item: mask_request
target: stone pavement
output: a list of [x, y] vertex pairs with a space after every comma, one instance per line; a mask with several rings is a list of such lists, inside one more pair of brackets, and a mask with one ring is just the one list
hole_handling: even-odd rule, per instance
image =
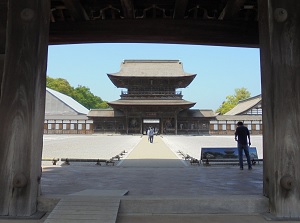
[[[43, 172], [41, 184], [41, 191], [42, 195], [39, 201], [39, 209], [49, 211], [42, 220], [25, 220], [28, 222], [44, 222], [49, 215], [50, 211], [61, 198], [87, 190], [93, 190], [104, 191], [106, 194], [113, 191], [128, 190], [128, 194], [120, 198], [121, 201], [116, 223], [161, 222], [168, 223], [187, 222], [191, 223], [198, 222], [223, 223], [228, 222], [269, 222], [259, 213], [267, 211], [267, 199], [262, 196], [262, 188], [263, 170], [262, 165], [255, 165], [252, 171], [240, 171], [238, 167], [229, 165], [223, 166], [192, 166], [177, 157], [175, 153], [170, 150], [159, 137], [155, 137], [155, 143], [150, 144], [144, 136], [131, 152], [117, 166], [98, 166], [94, 164], [86, 164], [82, 165], [72, 164], [68, 166], [43, 166]], [[24, 220], [0, 220], [0, 223], [7, 222], [19, 223]]]
[[105, 189], [120, 190], [129, 190], [128, 196], [146, 196], [150, 195], [155, 196], [175, 196], [180, 195], [189, 196], [193, 196], [217, 194], [241, 195], [245, 194], [254, 195], [262, 195], [262, 165], [255, 166], [252, 171], [240, 171], [238, 166], [224, 165], [209, 166], [195, 165], [191, 166], [188, 161], [182, 160], [175, 152], [170, 150], [162, 140], [160, 136], [154, 137], [154, 144], [148, 143], [146, 135], [140, 139], [138, 144], [115, 166], [99, 166], [94, 163], [85, 163], [81, 164], [73, 163], [69, 166], [43, 166], [42, 186], [41, 190], [43, 195], [66, 195], [88, 189], [107, 190]]
[[[274, 220], [268, 220], [263, 216], [259, 214], [244, 215], [242, 214], [198, 214], [200, 215], [191, 214], [187, 215], [183, 214], [179, 214], [175, 215], [138, 215], [118, 216], [117, 223], [263, 223], [278, 222]], [[295, 223], [300, 221], [283, 221], [283, 220], [279, 223]]]
[[121, 161], [117, 166], [124, 167], [158, 167], [162, 168], [171, 167], [183, 167], [187, 165], [186, 163], [179, 159], [177, 155], [171, 150], [167, 146], [162, 140], [160, 136], [154, 136], [153, 144], [149, 142], [147, 137], [145, 136], [130, 153], [125, 160]]

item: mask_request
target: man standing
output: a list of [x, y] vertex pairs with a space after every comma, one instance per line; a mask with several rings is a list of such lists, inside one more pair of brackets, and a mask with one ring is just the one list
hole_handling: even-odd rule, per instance
[[155, 130], [151, 127], [149, 131], [149, 137], [150, 143], [153, 143], [154, 131]]
[[[238, 148], [239, 160], [240, 170], [243, 170], [243, 150], [247, 159], [248, 169], [251, 170], [252, 168], [251, 162], [250, 160], [249, 149], [248, 144], [251, 145], [250, 139], [250, 135], [249, 131], [247, 127], [243, 125], [243, 122], [239, 122], [238, 121], [237, 126], [235, 133], [235, 141], [239, 142], [238, 143]], [[248, 136], [248, 140], [247, 142], [247, 138]]]

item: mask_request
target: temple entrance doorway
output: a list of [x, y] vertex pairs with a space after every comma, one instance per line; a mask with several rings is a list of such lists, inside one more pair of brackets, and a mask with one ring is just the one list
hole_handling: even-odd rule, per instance
[[155, 134], [159, 134], [160, 132], [160, 119], [143, 119], [143, 127], [142, 125], [143, 130], [143, 134], [145, 135], [147, 134], [147, 130], [151, 127], [155, 129], [154, 130]]

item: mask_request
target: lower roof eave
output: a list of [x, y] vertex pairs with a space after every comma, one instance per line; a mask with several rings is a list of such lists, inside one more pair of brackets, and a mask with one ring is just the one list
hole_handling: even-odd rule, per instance
[[188, 109], [194, 106], [196, 103], [178, 104], [112, 104], [108, 103], [109, 105], [115, 109], [119, 109], [122, 110], [128, 108], [137, 107], [141, 108], [154, 107], [154, 106], [158, 108], [158, 110], [162, 108], [180, 108], [180, 110]]
[[179, 106], [184, 105], [193, 106], [197, 103], [184, 100], [118, 100], [116, 101], [108, 102], [109, 105], [113, 107], [114, 106]]

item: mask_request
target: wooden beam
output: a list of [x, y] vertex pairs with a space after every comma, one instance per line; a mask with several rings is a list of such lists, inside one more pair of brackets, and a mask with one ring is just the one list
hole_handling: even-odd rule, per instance
[[81, 6], [80, 0], [63, 0], [63, 2], [65, 5], [65, 6], [70, 12], [73, 17], [76, 21], [84, 21], [89, 20], [89, 18], [85, 10], [82, 5]]
[[45, 107], [45, 92], [48, 36], [49, 24], [50, 1], [23, 0], [21, 5], [19, 0], [9, 0], [8, 10], [6, 50], [0, 102], [0, 188], [0, 216], [30, 216], [36, 212], [37, 208], [37, 198], [39, 194], [39, 186], [41, 175], [41, 160], [43, 140], [43, 127]]
[[49, 44], [91, 43], [118, 43], [122, 42], [127, 43], [132, 43], [136, 42], [143, 43], [164, 43], [187, 44], [201, 44], [210, 45], [231, 46], [258, 47], [258, 22], [242, 22], [244, 21], [232, 22], [215, 20], [211, 21], [189, 20], [165, 20], [161, 19], [149, 20], [125, 20], [100, 20], [85, 22], [51, 23], [50, 28], [50, 35]]
[[275, 218], [288, 220], [291, 219], [300, 219], [300, 151], [299, 147], [300, 143], [300, 87], [300, 79], [299, 75], [300, 65], [300, 5], [298, 0], [282, 1], [284, 0], [270, 0], [266, 1], [259, 1], [260, 29], [260, 42], [262, 81], [263, 131], [264, 165], [264, 194], [269, 197], [270, 203], [270, 212]]
[[225, 7], [221, 13], [218, 20], [229, 19], [236, 17], [239, 12], [241, 8], [245, 4], [246, 0], [228, 0], [228, 1]]
[[176, 19], [183, 19], [184, 17], [188, 2], [188, 0], [176, 0], [174, 9], [173, 18]]
[[127, 19], [131, 19], [135, 18], [135, 13], [134, 6], [132, 0], [121, 0], [122, 10], [123, 8], [124, 17]]

